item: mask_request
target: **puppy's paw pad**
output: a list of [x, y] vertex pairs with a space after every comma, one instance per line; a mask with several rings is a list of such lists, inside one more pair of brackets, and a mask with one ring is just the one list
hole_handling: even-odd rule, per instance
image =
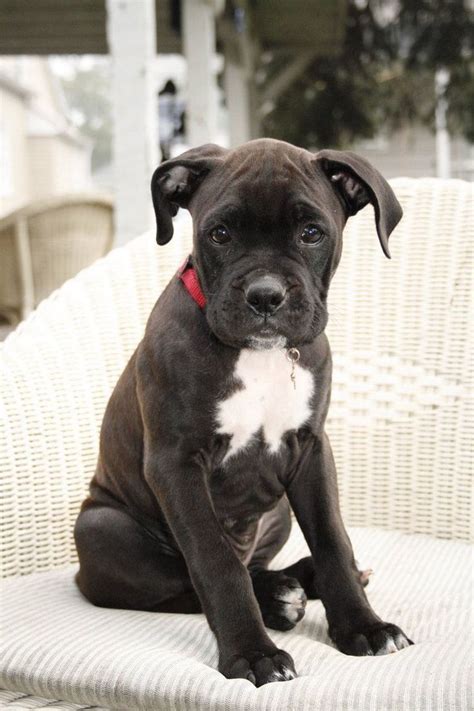
[[360, 579], [361, 584], [362, 583], [363, 587], [365, 587], [368, 585], [370, 576], [374, 573], [372, 569], [368, 569], [366, 570], [359, 571]]
[[360, 563], [356, 559], [355, 563], [358, 571], [359, 577], [361, 584], [365, 587], [369, 584], [369, 579], [373, 574], [374, 570], [370, 567]]

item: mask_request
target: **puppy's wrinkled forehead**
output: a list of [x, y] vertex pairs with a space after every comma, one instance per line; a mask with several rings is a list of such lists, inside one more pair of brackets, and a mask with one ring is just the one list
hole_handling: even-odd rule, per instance
[[196, 196], [196, 206], [204, 209], [213, 208], [232, 202], [260, 215], [267, 213], [275, 217], [276, 213], [286, 210], [290, 202], [305, 197], [314, 201], [315, 195], [315, 168], [311, 161], [312, 156], [309, 152], [278, 141], [270, 141], [268, 139], [247, 144], [229, 152], [207, 181], [202, 185]]
[[278, 141], [271, 141], [267, 139], [246, 144], [230, 152], [223, 163], [229, 174], [237, 181], [248, 178], [258, 182], [270, 184], [274, 181], [280, 181], [285, 182], [298, 175], [304, 176], [306, 171], [306, 178], [311, 179], [311, 162], [312, 154], [300, 148]]

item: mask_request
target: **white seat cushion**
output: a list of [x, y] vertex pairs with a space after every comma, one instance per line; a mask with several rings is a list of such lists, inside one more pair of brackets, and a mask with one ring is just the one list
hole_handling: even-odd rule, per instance
[[[367, 591], [377, 614], [401, 626], [417, 645], [385, 657], [351, 657], [341, 654], [329, 643], [323, 607], [319, 601], [309, 602], [305, 618], [291, 633], [269, 632], [274, 641], [293, 655], [299, 675], [296, 680], [269, 684], [258, 689], [245, 680], [226, 680], [216, 669], [217, 647], [203, 615], [181, 615], [99, 609], [88, 603], [75, 587], [72, 568], [7, 580], [2, 587], [2, 652], [0, 658], [0, 687], [9, 691], [0, 695], [0, 705], [15, 708], [39, 708], [56, 698], [56, 708], [77, 708], [70, 703], [117, 709], [202, 710], [343, 711], [414, 711], [450, 709], [470, 711], [471, 605], [471, 547], [465, 543], [370, 529], [350, 529], [357, 559], [368, 563], [376, 570]], [[300, 531], [296, 527], [288, 544], [275, 560], [273, 567], [284, 567], [308, 552]]]
[[110, 711], [107, 707], [85, 704], [76, 704], [69, 702], [62, 702], [20, 692], [0, 689], [0, 708], [6, 708], [10, 711], [25, 711], [28, 709], [42, 710], [46, 709], [49, 711], [75, 711]]

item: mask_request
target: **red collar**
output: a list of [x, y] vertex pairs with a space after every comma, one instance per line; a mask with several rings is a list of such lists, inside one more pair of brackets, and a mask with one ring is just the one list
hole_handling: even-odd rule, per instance
[[207, 302], [206, 298], [201, 288], [198, 276], [196, 271], [192, 265], [190, 256], [188, 256], [185, 261], [178, 270], [177, 275], [184, 285], [187, 291], [200, 308], [203, 309]]

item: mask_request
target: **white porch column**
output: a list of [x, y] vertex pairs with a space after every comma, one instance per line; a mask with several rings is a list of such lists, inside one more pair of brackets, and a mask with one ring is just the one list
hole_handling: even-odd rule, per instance
[[436, 173], [439, 178], [451, 178], [451, 161], [450, 138], [447, 126], [447, 114], [448, 104], [445, 93], [449, 83], [450, 75], [448, 70], [444, 69], [437, 69], [435, 76], [436, 108], [435, 113], [436, 137]]
[[251, 118], [252, 114], [251, 88], [247, 79], [247, 69], [232, 61], [231, 58], [226, 57], [224, 71], [224, 81], [229, 123], [230, 146], [234, 147], [243, 143], [253, 138], [252, 122]]
[[252, 139], [257, 138], [261, 135], [260, 124], [260, 98], [255, 79], [256, 69], [261, 50], [255, 34], [248, 0], [240, 0], [239, 5], [242, 12], [239, 31], [235, 33], [235, 28], [229, 28], [229, 37], [225, 45], [224, 83], [229, 125], [230, 145], [233, 147]]
[[115, 214], [116, 244], [122, 244], [152, 226], [152, 210], [150, 192], [150, 179], [158, 161], [158, 127], [156, 89], [153, 67], [156, 59], [155, 0], [107, 0], [107, 36], [112, 61], [113, 135], [113, 156], [116, 209]]
[[183, 18], [183, 39], [184, 53], [187, 61], [188, 81], [186, 120], [187, 139], [191, 147], [204, 143], [215, 141], [217, 126], [217, 91], [214, 67], [215, 41], [215, 30], [214, 3], [203, 0], [184, 0], [182, 6]]

